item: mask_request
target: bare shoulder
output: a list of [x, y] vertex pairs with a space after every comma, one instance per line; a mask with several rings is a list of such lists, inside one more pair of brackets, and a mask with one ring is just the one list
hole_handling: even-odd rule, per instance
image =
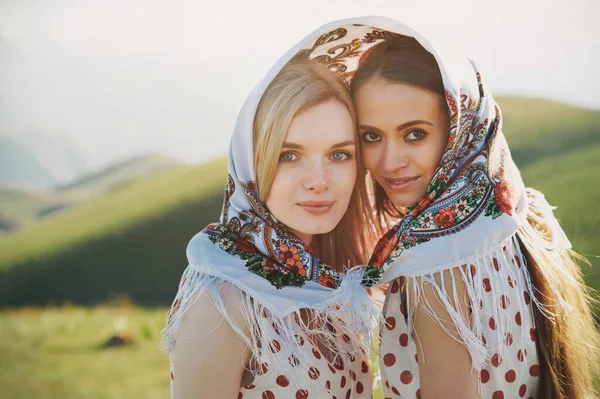
[[[241, 380], [250, 356], [250, 352], [243, 341], [225, 318], [209, 293], [203, 292], [185, 313], [176, 339], [172, 365], [173, 379], [173, 398], [177, 399], [197, 397], [198, 392], [203, 392], [213, 398], [236, 398], [239, 390]], [[243, 333], [248, 334], [248, 327], [239, 305], [240, 298], [244, 298], [237, 288], [230, 286], [222, 293], [221, 297], [230, 318], [241, 328]]]
[[[421, 393], [426, 397], [449, 397], [476, 398], [480, 397], [477, 390], [478, 374], [472, 367], [472, 363], [469, 352], [457, 336], [458, 331], [446, 306], [451, 306], [455, 312], [461, 315], [465, 323], [469, 326], [469, 302], [466, 285], [462, 280], [458, 268], [441, 272], [444, 276], [439, 275], [435, 276], [436, 281], [441, 292], [430, 284], [424, 284], [422, 296], [414, 316], [414, 325], [417, 337], [420, 343], [417, 347], [419, 358], [419, 371], [421, 383]], [[441, 296], [446, 296], [446, 302], [441, 300]], [[441, 322], [448, 331], [441, 327]], [[427, 304], [425, 309], [423, 303]]]

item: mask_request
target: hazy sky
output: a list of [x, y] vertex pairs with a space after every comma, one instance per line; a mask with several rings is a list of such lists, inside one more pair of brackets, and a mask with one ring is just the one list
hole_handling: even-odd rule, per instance
[[600, 109], [600, 22], [600, 2], [594, 0], [526, 1], [364, 1], [303, 0], [298, 2], [275, 0], [253, 1], [115, 0], [0, 0], [0, 134], [27, 135], [36, 132], [70, 139], [97, 166], [142, 152], [157, 151], [185, 160], [197, 162], [226, 153], [237, 112], [249, 91], [283, 53], [312, 30], [331, 20], [366, 15], [384, 15], [406, 23], [441, 44], [463, 51], [477, 62], [494, 93], [538, 96]]

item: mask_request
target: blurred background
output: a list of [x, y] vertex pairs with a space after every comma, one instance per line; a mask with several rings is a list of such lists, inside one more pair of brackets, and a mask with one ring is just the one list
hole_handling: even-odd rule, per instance
[[223, 197], [228, 142], [238, 112], [247, 94], [281, 55], [315, 28], [332, 20], [363, 15], [382, 15], [401, 20], [441, 45], [466, 53], [476, 61], [504, 113], [504, 131], [527, 185], [543, 191], [559, 217], [576, 250], [588, 257], [593, 267], [582, 266], [588, 285], [600, 289], [600, 95], [600, 50], [599, 3], [591, 0], [555, 1], [407, 1], [319, 1], [286, 2], [273, 0], [218, 2], [173, 0], [0, 0], [0, 338], [0, 390], [5, 398], [168, 398], [168, 359], [157, 347], [166, 312], [186, 264], [185, 247], [189, 239], [207, 224], [218, 219]]

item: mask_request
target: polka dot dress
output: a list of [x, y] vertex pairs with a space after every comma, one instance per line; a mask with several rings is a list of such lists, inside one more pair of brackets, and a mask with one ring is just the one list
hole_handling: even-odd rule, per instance
[[[495, 292], [493, 287], [499, 287], [491, 280], [505, 277], [501, 274], [496, 260], [492, 268], [472, 269], [472, 273], [482, 273], [482, 299], [480, 303], [484, 327], [482, 339], [488, 351], [488, 360], [479, 374], [481, 397], [485, 399], [497, 399], [536, 398], [536, 392], [539, 375], [539, 365], [535, 343], [536, 337], [535, 331], [529, 324], [525, 325], [524, 318], [516, 304], [523, 298], [530, 317], [533, 317], [531, 299], [519, 284], [510, 284], [511, 290], [502, 294]], [[394, 280], [389, 286], [383, 311], [385, 323], [381, 330], [380, 363], [384, 398], [421, 398], [418, 366], [417, 343], [413, 333], [409, 330], [405, 307], [402, 306], [400, 285], [399, 280]], [[495, 352], [489, 342], [496, 342], [497, 323], [493, 316], [495, 308], [496, 312], [509, 320], [508, 331], [500, 342], [504, 347], [502, 356]], [[516, 273], [525, 273], [520, 267], [514, 269]], [[428, 348], [424, 348], [426, 357]]]
[[[256, 376], [251, 384], [240, 388], [238, 399], [311, 399], [315, 398], [342, 399], [356, 399], [371, 398], [372, 390], [372, 376], [367, 355], [351, 356], [349, 361], [340, 361], [330, 362], [316, 344], [312, 343], [296, 323], [298, 330], [297, 341], [301, 348], [309, 353], [313, 364], [301, 379], [306, 381], [306, 385], [316, 384], [317, 389], [309, 393], [309, 391], [293, 385], [284, 373], [276, 369], [274, 365], [258, 361], [251, 361], [251, 366]], [[281, 353], [281, 345], [276, 338], [266, 344], [267, 349], [274, 355]], [[300, 365], [299, 360], [292, 356], [288, 358], [279, 360], [290, 364], [293, 368]], [[277, 336], [277, 330], [274, 323], [272, 329], [265, 336]], [[177, 377], [171, 373], [171, 380]], [[264, 316], [271, 318], [265, 312]], [[337, 337], [342, 340], [345, 337]]]

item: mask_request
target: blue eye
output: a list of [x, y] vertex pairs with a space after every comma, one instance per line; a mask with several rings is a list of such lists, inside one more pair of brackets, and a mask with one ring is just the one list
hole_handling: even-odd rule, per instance
[[405, 140], [406, 139], [409, 141], [418, 141], [425, 138], [428, 134], [424, 131], [419, 129], [409, 131], [405, 136]]
[[281, 154], [279, 158], [280, 162], [290, 162], [294, 161], [298, 158], [294, 153], [290, 152], [285, 152]]
[[339, 151], [332, 154], [332, 159], [335, 161], [343, 161], [347, 160], [351, 158], [351, 154], [348, 153], [343, 151]]
[[362, 138], [364, 142], [368, 143], [377, 142], [381, 140], [381, 138], [379, 134], [372, 132], [365, 132], [362, 134]]

